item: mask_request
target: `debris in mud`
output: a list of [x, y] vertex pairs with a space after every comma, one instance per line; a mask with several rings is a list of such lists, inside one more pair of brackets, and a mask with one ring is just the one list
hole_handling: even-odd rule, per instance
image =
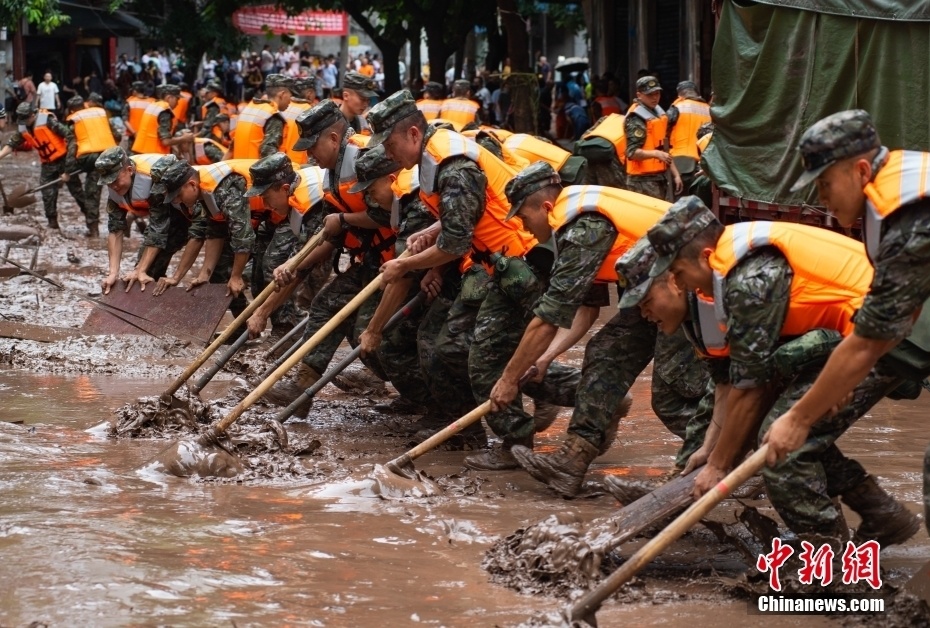
[[168, 402], [157, 396], [142, 397], [131, 403], [126, 404], [116, 410], [116, 421], [109, 430], [108, 436], [115, 438], [174, 438], [181, 434], [198, 434], [202, 425], [208, 425], [223, 417], [211, 405], [204, 402], [185, 387], [178, 391]]

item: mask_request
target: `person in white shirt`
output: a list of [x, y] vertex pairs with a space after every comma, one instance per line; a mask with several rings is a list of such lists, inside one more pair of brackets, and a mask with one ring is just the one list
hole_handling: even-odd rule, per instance
[[60, 110], [61, 106], [60, 103], [59, 90], [58, 86], [53, 82], [51, 73], [46, 73], [43, 78], [43, 82], [38, 85], [36, 89], [39, 102], [39, 108], [51, 111]]

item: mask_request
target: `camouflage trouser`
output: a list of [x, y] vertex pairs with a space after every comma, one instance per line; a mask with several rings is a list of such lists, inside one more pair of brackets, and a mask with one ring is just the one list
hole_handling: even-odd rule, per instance
[[585, 184], [605, 186], [621, 189], [625, 189], [626, 185], [625, 181], [626, 177], [623, 167], [616, 158], [608, 161], [592, 162], [589, 161], [587, 167], [585, 175]]
[[[301, 343], [305, 342], [325, 325], [365, 287], [373, 279], [378, 276], [378, 268], [368, 264], [353, 264], [346, 271], [336, 275], [322, 288], [313, 300], [309, 313], [309, 320], [304, 330]], [[325, 373], [336, 351], [343, 340], [347, 339], [352, 347], [358, 346], [360, 335], [366, 328], [380, 300], [381, 292], [379, 291], [370, 297], [353, 313], [303, 358], [303, 362], [319, 374]], [[377, 375], [383, 379], [387, 379], [376, 354], [370, 354], [361, 360]]]
[[[273, 273], [274, 269], [288, 260], [295, 251], [295, 246], [298, 240], [287, 221], [276, 226], [265, 220], [256, 231], [256, 237], [252, 255], [252, 270], [250, 282], [250, 287], [253, 297], [258, 295], [268, 284], [274, 280]], [[272, 326], [278, 326], [291, 327], [299, 322], [301, 318], [292, 298], [271, 314]]]
[[[533, 319], [532, 306], [545, 289], [546, 285], [529, 274], [519, 287], [511, 283], [502, 288], [497, 277], [490, 283], [487, 295], [478, 311], [475, 328], [475, 337], [469, 353], [469, 379], [476, 402], [481, 403], [487, 400], [493, 387], [516, 350], [529, 323]], [[549, 367], [543, 382], [524, 385], [523, 391], [533, 399], [569, 407], [574, 406], [576, 390], [581, 377], [580, 369], [554, 362]], [[522, 396], [518, 396], [506, 410], [486, 415], [486, 421], [496, 435], [508, 442], [524, 441], [534, 434], [534, 419], [523, 409]], [[510, 264], [527, 264], [521, 260], [511, 260]]]
[[[796, 533], [831, 534], [840, 515], [831, 498], [841, 495], [864, 481], [868, 474], [859, 463], [844, 456], [834, 442], [859, 418], [901, 382], [887, 367], [878, 364], [855, 389], [851, 403], [834, 416], [823, 418], [814, 424], [805, 443], [775, 467], [764, 467], [762, 472], [771, 502], [790, 529]], [[792, 380], [780, 388], [778, 398], [765, 416], [759, 434], [759, 442], [775, 420], [793, 406], [811, 387], [822, 369], [822, 362], [799, 370]]]
[[[711, 419], [713, 403], [709, 399], [702, 403], [702, 399], [713, 394], [708, 388], [709, 376], [681, 330], [670, 336], [659, 334], [655, 326], [642, 317], [638, 308], [622, 309], [591, 338], [586, 347], [575, 407], [568, 430], [601, 449], [614, 413], [636, 379], [655, 356], [652, 402], [654, 413], [677, 435], [689, 438], [679, 451], [679, 461], [702, 445], [704, 432]], [[692, 421], [695, 428], [688, 429]]]
[[[433, 409], [438, 405], [430, 393], [420, 367], [420, 358], [418, 342], [419, 330], [424, 321], [429, 307], [425, 303], [389, 330], [384, 331], [381, 344], [378, 349], [378, 358], [387, 378], [403, 397], [420, 405]], [[414, 298], [420, 292], [419, 281], [414, 281], [404, 301]]]
[[[42, 163], [40, 169], [40, 179], [39, 184], [43, 185], [59, 178], [65, 173], [65, 160], [63, 158], [51, 163]], [[57, 218], [57, 202], [60, 186], [54, 185], [41, 190], [45, 216], [49, 219]], [[66, 185], [69, 191], [74, 198], [82, 213], [89, 214], [79, 176], [75, 175], [71, 177]], [[92, 220], [90, 216], [86, 216], [86, 223], [97, 222], [99, 218], [99, 206]]]
[[[465, 405], [463, 399], [472, 400], [470, 390], [462, 391], [463, 387], [455, 382], [438, 355], [437, 342], [453, 304], [460, 290], [461, 280], [458, 270], [453, 262], [443, 276], [443, 283], [440, 295], [433, 300], [423, 313], [417, 332], [417, 346], [419, 358], [420, 374], [431, 398], [443, 403], [437, 407], [440, 417], [453, 418], [456, 409]], [[451, 399], [451, 406], [447, 405]]]
[[100, 153], [92, 153], [81, 157], [77, 159], [77, 166], [81, 169], [85, 176], [83, 190], [86, 211], [85, 216], [87, 224], [96, 223], [99, 219], [102, 187], [98, 185], [99, 179], [99, 175], [95, 167], [95, 162]]
[[[169, 225], [166, 239], [155, 243], [159, 250], [148, 271], [149, 276], [156, 280], [166, 275], [172, 258], [176, 252], [183, 249], [188, 240], [188, 231], [191, 223], [178, 211], [169, 211]], [[140, 259], [145, 249], [144, 247], [140, 249], [138, 258]]]
[[646, 195], [662, 200], [666, 200], [666, 194], [669, 187], [664, 175], [633, 176], [629, 175], [626, 178], [626, 187], [629, 191]]

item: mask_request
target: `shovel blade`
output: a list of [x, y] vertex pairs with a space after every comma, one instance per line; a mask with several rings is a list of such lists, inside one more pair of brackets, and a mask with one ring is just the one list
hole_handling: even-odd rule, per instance
[[244, 469], [242, 463], [235, 457], [220, 447], [202, 444], [197, 440], [180, 440], [171, 444], [143, 467], [144, 469], [178, 477], [208, 477], [231, 478], [241, 474]]
[[[375, 464], [371, 477], [375, 483], [377, 494], [384, 498], [391, 499], [410, 497], [427, 497], [442, 494], [441, 488], [426, 475], [418, 471], [410, 463], [409, 468], [410, 473], [399, 474], [385, 466]], [[404, 471], [409, 471], [405, 466]]]
[[18, 183], [7, 197], [7, 205], [13, 208], [24, 208], [36, 203], [37, 199], [35, 195], [31, 194], [27, 194], [27, 186]]

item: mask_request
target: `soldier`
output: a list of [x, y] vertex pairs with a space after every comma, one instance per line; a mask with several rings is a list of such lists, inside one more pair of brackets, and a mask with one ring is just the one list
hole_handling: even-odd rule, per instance
[[416, 101], [417, 108], [424, 114], [424, 118], [429, 122], [440, 117], [440, 113], [444, 99], [443, 88], [441, 84], [432, 81], [427, 83], [424, 88], [423, 97]]
[[198, 135], [200, 137], [214, 139], [215, 128], [219, 123], [217, 119], [219, 115], [227, 115], [227, 123], [228, 121], [228, 104], [222, 96], [223, 92], [222, 84], [214, 80], [210, 80], [204, 88], [204, 96], [200, 114], [203, 124]]
[[354, 71], [349, 71], [344, 75], [341, 101], [339, 108], [353, 130], [357, 133], [365, 135], [371, 135], [371, 130], [363, 115], [371, 105], [371, 99], [376, 98], [375, 83], [371, 78]]
[[451, 123], [456, 131], [461, 131], [473, 125], [477, 126], [479, 122], [478, 118], [479, 104], [469, 98], [470, 90], [470, 83], [466, 80], [456, 80], [453, 84], [452, 96], [444, 100], [438, 117]]
[[110, 121], [104, 109], [96, 104], [85, 108], [83, 99], [79, 96], [74, 96], [66, 102], [70, 114], [66, 120], [73, 130], [68, 142], [68, 156], [65, 169], [68, 173], [77, 169], [85, 173], [84, 196], [87, 209], [86, 217], [89, 237], [99, 237], [99, 229], [98, 225], [101, 188], [95, 165], [96, 160], [103, 151], [116, 146], [120, 140], [120, 135]]
[[313, 105], [302, 97], [308, 90], [308, 85], [312, 91], [312, 79], [298, 78], [292, 80], [291, 88], [293, 96], [285, 110], [281, 110], [281, 114], [285, 120], [285, 128], [282, 146], [282, 151], [295, 163], [302, 164], [307, 163], [307, 152], [293, 149], [300, 136], [296, 120], [300, 114], [310, 109]]
[[[58, 179], [65, 183], [85, 217], [88, 233], [92, 234], [91, 223], [96, 224], [100, 212], [96, 216], [87, 204], [78, 175], [69, 176], [68, 164], [68, 146], [73, 134], [67, 126], [58, 121], [55, 115], [45, 110], [37, 111], [30, 103], [24, 102], [17, 105], [16, 114], [19, 125], [18, 130], [0, 151], [0, 160], [19, 148], [34, 149], [38, 152], [41, 164], [40, 171], [40, 186]], [[44, 210], [50, 229], [59, 229], [57, 206], [59, 186], [53, 185], [42, 190], [42, 195]]]
[[122, 118], [126, 127], [126, 136], [130, 146], [131, 146], [140, 127], [144, 113], [148, 106], [156, 101], [152, 98], [148, 97], [145, 93], [145, 83], [141, 81], [134, 81], [131, 85], [131, 92], [124, 105], [122, 112]]
[[181, 136], [175, 136], [175, 129], [178, 123], [173, 110], [177, 106], [180, 96], [180, 87], [170, 84], [161, 86], [161, 98], [152, 103], [145, 109], [136, 132], [136, 136], [132, 146], [133, 154], [170, 154], [172, 147], [176, 146], [181, 150], [189, 150], [193, 137], [189, 131], [185, 131]]
[[[657, 79], [651, 75], [637, 79], [637, 91], [635, 100], [628, 111], [624, 121], [626, 168], [626, 186], [629, 190], [661, 199], [670, 200], [676, 195], [682, 193], [682, 181], [667, 147], [667, 116], [659, 104], [662, 89]], [[670, 169], [673, 189], [669, 189], [667, 177]]]
[[667, 112], [668, 122], [668, 135], [670, 146], [669, 152], [681, 177], [684, 190], [689, 190], [698, 169], [699, 151], [697, 146], [698, 132], [702, 126], [711, 122], [710, 107], [698, 93], [696, 84], [691, 81], [682, 81], [676, 86], [678, 97], [672, 104]]
[[[680, 199], [647, 234], [658, 255], [650, 275], [658, 276], [668, 269], [680, 285], [714, 301], [701, 318], [702, 342], [708, 355], [729, 359], [725, 409], [716, 442], [707, 442], [708, 460], [694, 482], [696, 497], [718, 484], [752, 443], [756, 431], [760, 439], [770, 426], [810, 388], [824, 364], [822, 357], [781, 376], [775, 366], [777, 350], [789, 340], [820, 328], [848, 335], [853, 331], [852, 314], [861, 306], [868, 287], [870, 271], [862, 246], [851, 239], [817, 227], [773, 222], [749, 222], [723, 227], [696, 196]], [[877, 368], [858, 386], [848, 404], [837, 403], [836, 411], [818, 421], [800, 451], [762, 473], [771, 502], [790, 529], [801, 536], [825, 538], [838, 549], [849, 535], [845, 520], [832, 498], [838, 496], [863, 518], [858, 537], [886, 544], [902, 543], [916, 532], [920, 522], [877, 485], [858, 462], [845, 457], [835, 445], [836, 438], [901, 381], [890, 369]]]
[[[852, 391], [857, 402], [862, 388], [891, 366], [909, 379], [919, 380], [927, 374], [904, 353], [893, 349], [908, 337], [914, 339], [910, 349], [919, 348], [920, 334], [927, 334], [926, 307], [921, 309], [930, 294], [926, 227], [930, 221], [930, 202], [923, 182], [927, 179], [926, 153], [900, 150], [890, 151], [882, 145], [870, 115], [861, 109], [836, 113], [817, 122], [802, 135], [799, 148], [804, 172], [793, 188], [794, 192], [815, 181], [820, 200], [841, 226], [850, 227], [861, 218], [867, 254], [875, 272], [864, 301], [856, 315], [855, 328], [838, 346], [811, 387], [790, 406], [782, 409], [765, 438], [770, 448], [768, 459], [772, 472], [807, 456], [810, 440], [823, 432], [824, 416], [832, 407], [844, 403]], [[861, 498], [866, 498], [898, 524], [884, 529], [862, 525], [857, 534], [867, 539], [902, 531], [899, 538], [906, 537], [909, 517], [868, 477]], [[924, 464], [924, 504], [930, 515], [930, 455]]]
[[122, 148], [116, 147], [103, 151], [95, 164], [101, 184], [109, 187], [109, 197], [107, 202], [108, 224], [108, 243], [109, 273], [102, 283], [104, 294], [108, 293], [119, 278], [123, 236], [127, 230], [127, 215], [131, 214], [139, 218], [150, 218], [149, 226], [144, 231], [143, 246], [134, 269], [122, 278], [128, 283], [127, 290], [138, 280], [143, 291], [146, 284], [165, 276], [172, 255], [185, 245], [188, 235], [189, 220], [187, 216], [165, 204], [161, 195], [151, 194], [152, 170], [163, 155], [157, 154], [128, 156]]
[[232, 158], [237, 159], [256, 159], [272, 155], [282, 150], [285, 122], [280, 112], [279, 102], [286, 109], [291, 97], [290, 87], [292, 79], [280, 74], [269, 74], [266, 78], [266, 93], [268, 98], [255, 98], [241, 109], [236, 125], [236, 130], [232, 148]]
[[227, 150], [232, 144], [230, 133], [230, 118], [228, 114], [224, 113], [220, 113], [214, 117], [212, 126], [207, 134], [203, 139], [209, 139], [220, 144]]
[[177, 103], [172, 109], [178, 125], [186, 128], [189, 123], [190, 112], [193, 95], [189, 90], [189, 86], [182, 81], [178, 86], [179, 90], [179, 97]]
[[[374, 107], [368, 117], [374, 132], [373, 145], [384, 144], [386, 155], [404, 168], [420, 167], [420, 196], [433, 215], [439, 218], [439, 226], [430, 229], [424, 249], [409, 257], [388, 262], [382, 268], [382, 284], [389, 285], [411, 271], [448, 266], [442, 281], [448, 298], [434, 300], [426, 316], [426, 332], [421, 325], [420, 343], [422, 355], [428, 355], [430, 362], [424, 366], [433, 397], [444, 400], [448, 412], [459, 417], [474, 408], [474, 396], [468, 385], [468, 354], [473, 341], [478, 310], [487, 292], [492, 255], [504, 252], [510, 256], [523, 256], [537, 243], [531, 236], [504, 220], [510, 208], [503, 188], [515, 173], [491, 153], [474, 142], [454, 132], [429, 126], [408, 90], [394, 94]], [[462, 438], [466, 446], [483, 446], [487, 439], [480, 426], [472, 426]], [[452, 262], [458, 262], [458, 269], [462, 274], [460, 284]]]
[[[544, 374], [551, 365], [553, 342], [560, 351], [570, 347], [584, 335], [598, 316], [599, 308], [609, 304], [609, 285], [618, 281], [614, 262], [661, 217], [670, 204], [638, 194], [598, 186], [571, 186], [564, 188], [549, 164], [538, 163], [518, 174], [506, 188], [511, 205], [510, 217], [519, 216], [525, 227], [542, 243], [555, 239], [556, 260], [541, 299], [527, 301], [528, 324], [516, 349], [489, 395], [495, 410], [505, 407], [515, 398], [518, 379], [534, 364]], [[590, 463], [611, 446], [619, 421], [629, 408], [623, 401], [637, 377], [655, 356], [652, 403], [654, 411], [673, 433], [684, 435], [689, 421], [709, 422], [709, 402], [698, 412], [709, 378], [683, 334], [658, 334], [655, 325], [644, 319], [636, 308], [623, 308], [588, 341], [566, 441], [555, 454], [534, 453], [524, 440], [533, 427], [524, 419], [494, 428], [511, 434], [512, 455], [530, 474], [567, 498], [578, 494]], [[703, 434], [699, 429], [678, 455], [681, 463], [700, 447]]]
[[226, 151], [225, 147], [219, 142], [215, 140], [207, 138], [196, 137], [194, 140], [194, 156], [196, 165], [208, 165], [223, 161]]
[[619, 114], [610, 114], [598, 120], [592, 128], [585, 132], [580, 140], [575, 143], [574, 154], [584, 158], [588, 161], [585, 183], [623, 189], [625, 188], [626, 140], [624, 130], [624, 116]]

